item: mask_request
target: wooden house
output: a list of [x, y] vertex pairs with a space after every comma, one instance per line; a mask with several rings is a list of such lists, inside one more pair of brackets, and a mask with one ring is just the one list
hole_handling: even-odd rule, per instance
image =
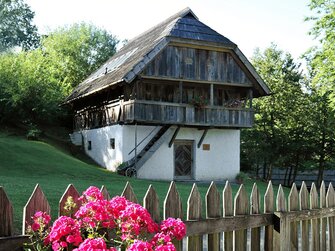
[[254, 115], [251, 99], [269, 94], [269, 89], [243, 54], [234, 43], [201, 22], [190, 9], [187, 8], [131, 40], [109, 60], [78, 86], [65, 101], [74, 108], [74, 132], [71, 136], [73, 142], [84, 146], [86, 153], [102, 166], [114, 171], [118, 169], [128, 175], [135, 175], [140, 178], [166, 180], [180, 179], [207, 180], [233, 179], [240, 169], [240, 129], [252, 127]]

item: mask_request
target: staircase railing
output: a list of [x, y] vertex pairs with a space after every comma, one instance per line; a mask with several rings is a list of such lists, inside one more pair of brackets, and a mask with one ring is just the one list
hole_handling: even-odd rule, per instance
[[[127, 176], [132, 177], [137, 175], [137, 172], [143, 165], [153, 154], [165, 140], [165, 137], [163, 137], [167, 132], [170, 127], [169, 125], [165, 125], [158, 131], [140, 152], [140, 153], [135, 156], [126, 162], [122, 169], [118, 170], [119, 173]], [[135, 148], [131, 151], [131, 152], [135, 150]]]

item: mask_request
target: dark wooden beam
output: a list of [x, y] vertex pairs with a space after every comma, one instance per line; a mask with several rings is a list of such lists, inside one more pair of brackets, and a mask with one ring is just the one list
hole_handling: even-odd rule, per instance
[[181, 81], [179, 81], [179, 103], [182, 104], [182, 100], [183, 90], [183, 82]]
[[253, 90], [251, 89], [249, 89], [249, 93], [248, 93], [250, 105], [250, 106], [248, 107], [252, 109], [253, 107], [252, 101], [253, 99]]
[[180, 129], [180, 126], [178, 126], [175, 131], [169, 143], [169, 148], [171, 148], [172, 144], [173, 144], [178, 133]]
[[243, 229], [260, 227], [265, 226], [273, 225], [273, 214], [256, 214], [254, 215], [239, 215], [232, 217], [216, 218], [208, 219], [193, 221], [185, 221], [187, 232], [186, 236], [199, 235], [207, 234], [212, 233], [225, 232], [234, 231]]
[[205, 129], [197, 145], [197, 146], [199, 149], [208, 131], [208, 129]]
[[214, 84], [212, 84], [214, 83], [210, 84], [210, 105], [213, 106], [214, 104]]
[[20, 235], [20, 236], [2, 237], [0, 237], [0, 250], [22, 250], [23, 244], [25, 243], [29, 243], [30, 241], [29, 236], [27, 235]]

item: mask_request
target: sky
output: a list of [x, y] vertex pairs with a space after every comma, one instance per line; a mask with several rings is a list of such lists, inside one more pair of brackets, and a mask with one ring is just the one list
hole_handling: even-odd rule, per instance
[[159, 0], [66, 0], [25, 0], [35, 13], [34, 23], [38, 26], [40, 32], [44, 34], [58, 27], [84, 21], [91, 23], [110, 32], [120, 40], [131, 39], [186, 7], [190, 7], [199, 20], [237, 44], [243, 53], [250, 59], [256, 47], [262, 50], [270, 46], [271, 42], [277, 44], [278, 48], [292, 54], [297, 60], [305, 51], [317, 43], [307, 34], [313, 24], [304, 22], [304, 18], [311, 15], [308, 6], [309, 0], [167, 0], [163, 1]]

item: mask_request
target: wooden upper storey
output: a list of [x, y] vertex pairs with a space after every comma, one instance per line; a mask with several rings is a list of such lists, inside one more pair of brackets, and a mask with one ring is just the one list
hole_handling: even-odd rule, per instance
[[[254, 97], [268, 95], [270, 91], [253, 67], [236, 45], [228, 39], [201, 22], [198, 19], [190, 9], [186, 8], [145, 32], [131, 40], [123, 47], [109, 60], [85, 80], [77, 86], [65, 101], [65, 103], [72, 103], [80, 99], [105, 91], [113, 86], [121, 84], [130, 84], [140, 76], [145, 70], [145, 75], [152, 76], [157, 76], [156, 71], [158, 64], [169, 66], [165, 69], [159, 65], [159, 70], [167, 77], [170, 76], [176, 79], [192, 79], [194, 73], [194, 80], [200, 79], [200, 81], [215, 81], [223, 83], [232, 81], [240, 83], [248, 79], [252, 85], [253, 89]], [[176, 63], [175, 68], [171, 67], [170, 63]], [[164, 57], [164, 61], [159, 59]], [[177, 57], [172, 58], [173, 54]], [[227, 67], [223, 66], [227, 63]], [[236, 67], [237, 64], [241, 68]]]
[[[198, 19], [190, 9], [185, 9], [144, 33], [133, 39], [95, 72], [79, 85], [67, 99], [65, 103], [71, 104], [76, 112], [77, 128], [92, 128], [117, 123], [178, 124], [187, 126], [224, 127], [251, 127], [253, 119], [251, 103], [252, 98], [268, 95], [270, 91], [248, 60], [233, 42], [202, 23]], [[199, 98], [203, 101], [199, 106]]]
[[252, 83], [245, 72], [246, 70], [241, 67], [242, 63], [238, 64], [235, 58], [227, 51], [219, 51], [188, 47], [173, 45], [169, 45], [148, 64], [141, 75], [143, 77], [149, 77], [162, 78], [185, 81], [193, 81], [207, 83], [214, 83], [222, 85], [234, 85], [251, 87]]

